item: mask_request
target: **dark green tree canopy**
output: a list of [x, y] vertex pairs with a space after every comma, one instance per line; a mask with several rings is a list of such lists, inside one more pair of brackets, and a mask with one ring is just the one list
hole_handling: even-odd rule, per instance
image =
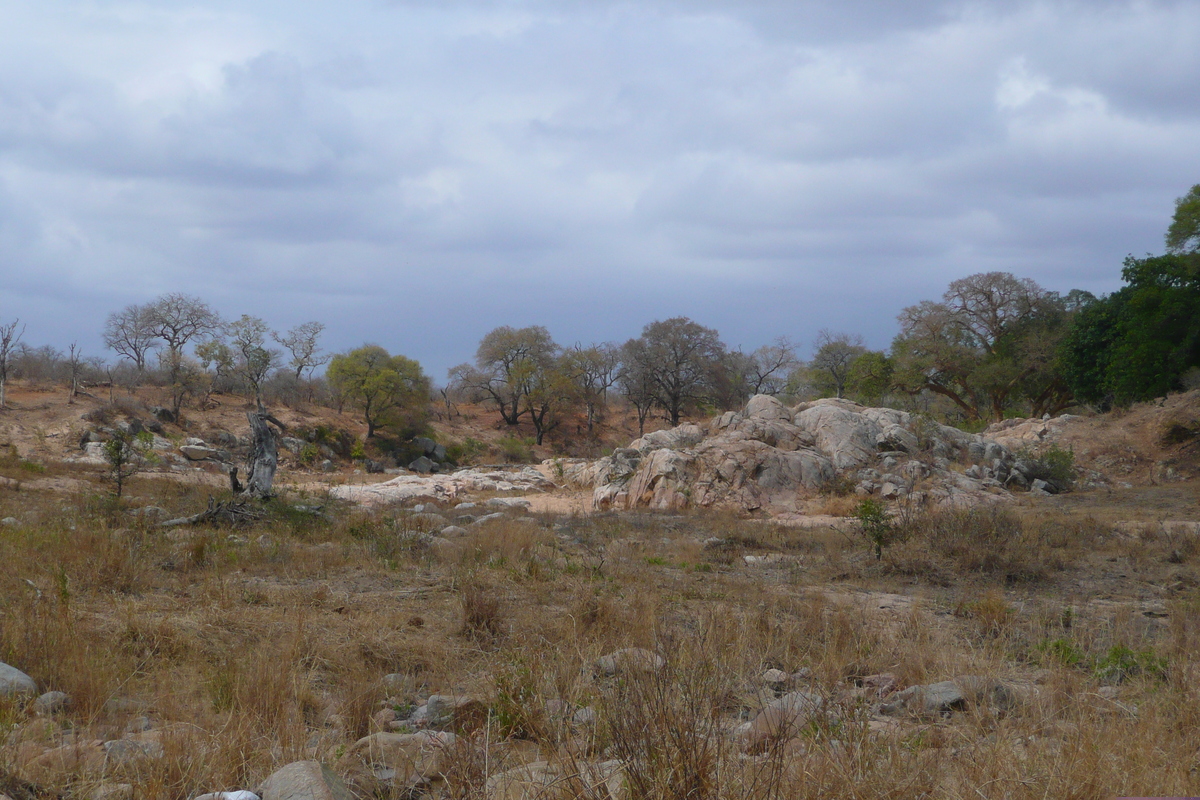
[[378, 345], [368, 344], [349, 352], [336, 355], [331, 359], [327, 372], [330, 385], [348, 402], [361, 410], [368, 427], [368, 438], [374, 437], [377, 429], [386, 426], [397, 429], [400, 434], [415, 434], [426, 417], [430, 395], [430, 384], [418, 362], [400, 355], [392, 355]]
[[1200, 183], [1192, 187], [1186, 195], [1177, 199], [1173, 218], [1166, 234], [1166, 248], [1169, 253], [1175, 254], [1194, 253], [1200, 250]]

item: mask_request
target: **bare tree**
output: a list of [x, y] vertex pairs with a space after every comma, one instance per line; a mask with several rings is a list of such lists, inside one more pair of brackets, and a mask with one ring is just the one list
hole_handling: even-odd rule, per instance
[[10, 323], [0, 326], [0, 409], [6, 407], [5, 388], [11, 363], [16, 347], [24, 333], [25, 326], [20, 324], [19, 318]]
[[156, 345], [157, 335], [152, 316], [152, 306], [134, 304], [109, 315], [104, 328], [103, 339], [105, 346], [133, 362], [136, 366], [139, 373], [145, 372], [147, 356]]
[[623, 396], [636, 410], [639, 427], [639, 435], [644, 435], [645, 422], [655, 403], [654, 386], [652, 368], [644, 342], [638, 339], [627, 341], [620, 351], [620, 367], [617, 373], [617, 383]]
[[619, 364], [619, 349], [613, 344], [592, 345], [585, 348], [578, 343], [563, 354], [561, 365], [562, 371], [575, 387], [585, 407], [587, 423], [587, 432], [591, 436], [599, 412], [605, 405], [608, 389], [614, 385]]
[[80, 377], [84, 365], [80, 348], [76, 342], [72, 342], [69, 346], [68, 359], [69, 372], [71, 387], [68, 403], [73, 404], [78, 392]]
[[262, 386], [269, 373], [278, 366], [281, 352], [266, 347], [266, 338], [270, 332], [265, 322], [258, 318], [245, 315], [228, 326], [229, 334], [233, 349], [236, 353], [235, 370], [250, 386], [256, 408], [265, 413], [265, 408], [262, 398]]
[[156, 338], [161, 340], [167, 346], [166, 361], [172, 393], [173, 413], [178, 415], [185, 391], [180, 379], [183, 368], [183, 347], [195, 338], [209, 336], [219, 331], [222, 324], [219, 316], [200, 298], [179, 293], [163, 295], [151, 304], [147, 313], [149, 326]]
[[271, 333], [274, 340], [287, 349], [292, 357], [288, 365], [293, 371], [297, 382], [303, 378], [306, 371], [311, 375], [316, 368], [326, 364], [332, 356], [321, 351], [318, 341], [326, 326], [314, 320], [297, 326], [282, 334], [275, 332]]
[[760, 347], [750, 355], [746, 364], [745, 380], [748, 392], [752, 395], [761, 394], [777, 395], [784, 391], [791, 373], [799, 366], [800, 362], [796, 355], [797, 344], [786, 337], [779, 337], [771, 344]]
[[506, 325], [490, 331], [481, 341], [476, 356], [476, 367], [464, 363], [450, 369], [449, 376], [452, 384], [474, 397], [495, 403], [505, 424], [515, 426], [530, 408], [524, 401], [527, 394], [541, 384], [544, 372], [555, 368], [559, 349], [545, 327], [537, 326], [515, 329]]
[[856, 334], [835, 333], [823, 328], [818, 334], [814, 347], [814, 356], [810, 364], [811, 368], [828, 376], [831, 380], [837, 398], [844, 398], [846, 383], [853, 362], [866, 351], [862, 337]]

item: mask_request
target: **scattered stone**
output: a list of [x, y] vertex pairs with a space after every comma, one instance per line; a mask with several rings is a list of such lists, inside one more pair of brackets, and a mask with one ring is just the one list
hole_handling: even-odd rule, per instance
[[203, 794], [196, 797], [192, 800], [260, 800], [259, 796], [253, 792], [248, 790], [236, 790], [234, 791], [225, 791]]
[[790, 676], [782, 670], [776, 669], [768, 669], [762, 674], [761, 678], [762, 682], [770, 688], [777, 691], [782, 689], [788, 685], [791, 681]]
[[107, 761], [111, 764], [117, 765], [130, 764], [149, 759], [159, 759], [165, 754], [162, 745], [154, 741], [138, 741], [127, 739], [120, 739], [104, 742], [103, 748]]
[[20, 523], [15, 517], [8, 516], [0, 519], [0, 525], [9, 526], [16, 526]]
[[216, 458], [218, 453], [217, 450], [201, 445], [185, 444], [179, 448], [180, 452], [190, 460], [195, 461], [199, 461]]
[[21, 695], [34, 695], [38, 694], [37, 684], [31, 677], [13, 666], [0, 662], [0, 697], [9, 697]]
[[317, 761], [301, 761], [291, 763], [279, 769], [266, 779], [259, 789], [258, 794], [262, 800], [355, 800], [341, 778]]
[[134, 795], [133, 785], [129, 783], [102, 783], [89, 794], [89, 800], [132, 800]]
[[861, 686], [879, 698], [885, 697], [895, 690], [898, 684], [896, 676], [891, 673], [880, 673], [862, 678], [860, 682]]
[[905, 713], [917, 716], [946, 716], [965, 707], [967, 700], [961, 689], [952, 681], [943, 681], [937, 683], [911, 686], [893, 695], [892, 701], [881, 706], [880, 713], [890, 716], [897, 716]]
[[346, 751], [346, 760], [356, 759], [369, 766], [384, 767], [395, 772], [386, 776], [375, 774], [377, 778], [384, 777], [391, 783], [406, 786], [418, 785], [439, 777], [445, 767], [448, 749], [454, 746], [456, 739], [455, 734], [444, 732], [421, 731], [416, 734], [381, 732], [360, 739]]
[[421, 456], [409, 463], [407, 468], [411, 471], [422, 475], [426, 475], [434, 472], [437, 466], [432, 460], [425, 456]]
[[493, 513], [484, 515], [475, 519], [469, 524], [474, 528], [492, 520], [507, 518], [503, 512], [495, 512]]
[[477, 504], [473, 502], [463, 502], [456, 505], [455, 508], [456, 511], [462, 511], [476, 508]]
[[531, 503], [527, 499], [521, 498], [503, 498], [497, 497], [488, 499], [485, 504], [487, 507], [507, 509], [521, 509], [525, 510], [531, 507]]
[[426, 721], [428, 726], [436, 728], [451, 729], [468, 732], [475, 730], [486, 723], [487, 710], [483, 703], [469, 696], [443, 695], [431, 695], [426, 702]]
[[656, 671], [665, 666], [665, 660], [660, 656], [646, 649], [634, 647], [621, 649], [601, 657], [595, 662], [595, 670], [604, 676], [611, 677], [626, 674], [647, 673]]
[[36, 699], [33, 704], [33, 712], [41, 716], [48, 716], [59, 713], [69, 708], [72, 702], [72, 698], [66, 693], [59, 691], [51, 691], [43, 694]]
[[322, 471], [327, 473], [335, 471], [336, 468], [333, 461], [328, 459], [324, 459], [319, 465], [321, 470]]
[[449, 525], [441, 529], [440, 536], [444, 537], [461, 536], [466, 535], [467, 531], [466, 529], [456, 525]]
[[804, 727], [825, 708], [825, 700], [821, 695], [807, 691], [794, 691], [771, 702], [752, 720], [742, 739], [742, 746], [746, 753], [759, 753], [773, 743], [787, 740], [799, 735]]

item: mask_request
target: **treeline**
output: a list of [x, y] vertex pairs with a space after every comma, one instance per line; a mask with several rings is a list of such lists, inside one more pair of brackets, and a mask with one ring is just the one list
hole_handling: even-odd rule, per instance
[[217, 393], [242, 395], [255, 405], [317, 403], [360, 414], [372, 439], [382, 428], [399, 440], [421, 433], [430, 414], [453, 415], [461, 402], [484, 403], [496, 411], [500, 425], [528, 426], [537, 444], [569, 422], [564, 438], [592, 438], [611, 403], [620, 402], [635, 413], [641, 428], [655, 414], [674, 426], [686, 415], [736, 408], [756, 393], [775, 394], [792, 401], [832, 396], [926, 412], [956, 424], [981, 425], [1007, 417], [1052, 415], [1083, 404], [1104, 409], [1200, 385], [1200, 184], [1179, 200], [1167, 238], [1168, 253], [1125, 260], [1122, 289], [1102, 298], [1077, 289], [1062, 295], [1002, 271], [976, 274], [952, 282], [941, 297], [905, 308], [899, 315], [899, 331], [887, 352], [869, 350], [857, 334], [822, 330], [803, 361], [796, 343], [784, 337], [748, 353], [726, 346], [718, 332], [683, 316], [652, 322], [625, 343], [557, 344], [545, 327], [496, 328], [481, 339], [473, 360], [450, 369], [445, 385], [435, 387], [418, 362], [373, 344], [335, 355], [321, 349], [322, 324], [313, 320], [280, 333], [255, 316], [224, 320], [201, 298], [175, 293], [110, 314], [103, 332], [104, 344], [121, 358], [85, 357], [74, 343], [67, 352], [25, 344], [19, 319], [0, 325], [0, 408], [9, 378], [69, 385], [72, 396], [90, 386], [161, 386], [175, 415], [190, 404], [203, 409]]

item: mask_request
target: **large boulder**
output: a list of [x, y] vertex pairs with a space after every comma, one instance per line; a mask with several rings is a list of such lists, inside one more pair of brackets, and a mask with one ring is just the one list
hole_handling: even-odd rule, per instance
[[316, 761], [302, 761], [291, 763], [280, 768], [265, 780], [257, 792], [263, 800], [354, 800], [353, 796], [341, 779], [327, 767]]
[[29, 676], [20, 670], [0, 661], [0, 697], [22, 696], [20, 695], [35, 696], [39, 693], [36, 682]]
[[775, 743], [793, 738], [801, 734], [805, 728], [825, 708], [825, 700], [821, 695], [807, 691], [795, 691], [778, 698], [763, 708], [750, 724], [744, 735], [742, 748], [749, 753], [760, 753]]
[[[635, 507], [666, 508], [725, 505], [747, 510], [800, 511], [804, 501], [843, 479], [864, 494], [886, 492], [885, 499], [903, 500], [923, 481], [921, 496], [943, 504], [971, 504], [1006, 497], [1000, 483], [1013, 459], [1010, 453], [997, 443], [893, 409], [864, 407], [846, 400], [826, 399], [789, 408], [775, 398], [761, 395], [752, 398], [740, 412], [726, 412], [710, 422], [706, 430], [691, 424], [645, 435], [611, 456], [590, 462], [546, 462], [561, 473], [566, 484], [592, 488], [595, 507]], [[951, 468], [953, 462], [979, 465], [974, 475]]]

